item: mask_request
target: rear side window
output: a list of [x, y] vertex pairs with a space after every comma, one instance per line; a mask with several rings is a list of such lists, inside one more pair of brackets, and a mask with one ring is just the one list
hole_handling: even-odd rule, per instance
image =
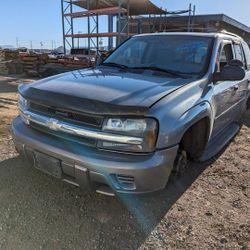
[[220, 52], [219, 50], [219, 61], [217, 63], [217, 70], [215, 71], [221, 71], [224, 66], [228, 65], [233, 58], [233, 54], [232, 47], [231, 43], [226, 43], [228, 44], [221, 45], [223, 46], [221, 50]]
[[234, 44], [235, 54], [235, 59], [237, 59], [243, 61], [244, 61], [244, 59], [241, 48], [240, 44]]
[[250, 50], [248, 45], [246, 44], [248, 43], [243, 42], [242, 44], [244, 51], [246, 62], [248, 71], [249, 69], [250, 71]]
[[245, 61], [244, 56], [241, 45], [239, 44], [234, 44], [235, 55], [235, 59], [237, 59], [243, 62], [244, 66], [245, 65]]

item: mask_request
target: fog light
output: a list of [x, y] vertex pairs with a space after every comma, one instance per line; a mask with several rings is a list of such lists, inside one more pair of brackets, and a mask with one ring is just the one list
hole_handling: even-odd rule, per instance
[[118, 182], [120, 187], [125, 190], [135, 190], [136, 188], [135, 180], [133, 176], [118, 174], [116, 176], [117, 182]]

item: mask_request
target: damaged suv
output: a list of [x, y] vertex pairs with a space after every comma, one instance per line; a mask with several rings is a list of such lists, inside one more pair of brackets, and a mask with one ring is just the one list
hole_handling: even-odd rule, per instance
[[28, 85], [19, 86], [19, 105], [20, 115], [13, 121], [12, 128], [15, 144], [18, 151], [32, 162], [36, 168], [72, 184], [109, 195], [116, 193], [145, 193], [163, 189], [165, 187], [172, 170], [180, 171], [185, 167], [188, 160], [205, 161], [217, 154], [236, 134], [240, 128], [240, 119], [243, 113], [250, 105], [249, 97], [250, 63], [250, 53], [248, 45], [238, 36], [225, 33], [159, 33], [134, 36], [121, 45], [96, 67], [70, 72], [44, 79]]

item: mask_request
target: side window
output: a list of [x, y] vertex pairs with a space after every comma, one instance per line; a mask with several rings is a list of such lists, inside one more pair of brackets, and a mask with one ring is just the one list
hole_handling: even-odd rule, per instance
[[250, 50], [248, 45], [246, 45], [248, 44], [244, 42], [242, 43], [243, 47], [245, 56], [247, 67], [248, 70], [250, 70]]
[[243, 63], [245, 67], [245, 62], [243, 53], [242, 48], [240, 44], [234, 44], [235, 58], [236, 59], [237, 59], [243, 62]]
[[233, 54], [232, 47], [231, 43], [226, 44], [222, 45], [222, 49], [221, 50], [218, 54], [217, 61], [217, 71], [221, 71], [224, 66], [228, 65], [233, 58]]

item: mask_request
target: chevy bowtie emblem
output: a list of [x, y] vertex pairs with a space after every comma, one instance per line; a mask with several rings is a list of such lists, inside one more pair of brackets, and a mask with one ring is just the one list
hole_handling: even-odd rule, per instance
[[52, 130], [56, 130], [54, 131], [58, 130], [59, 126], [58, 124], [58, 120], [51, 118], [46, 122], [48, 127]]

